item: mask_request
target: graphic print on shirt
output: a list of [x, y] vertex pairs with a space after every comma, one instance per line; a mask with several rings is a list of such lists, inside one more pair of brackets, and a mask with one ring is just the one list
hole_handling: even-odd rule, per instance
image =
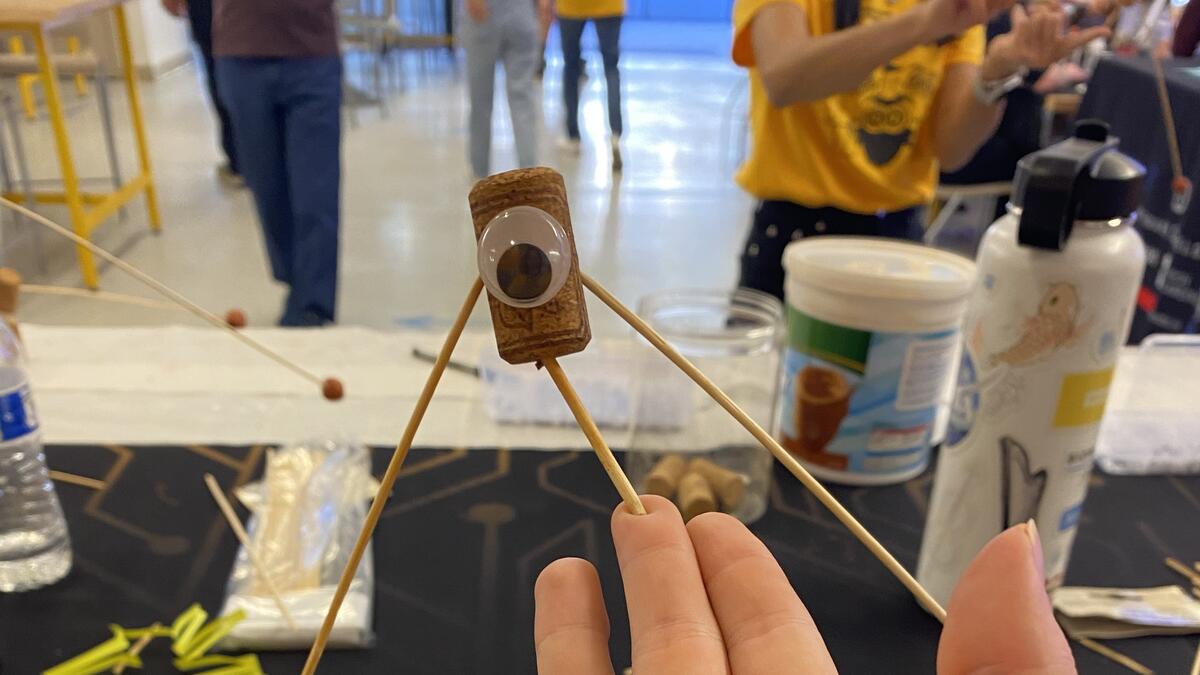
[[[844, 144], [859, 149], [874, 166], [885, 166], [896, 158], [915, 138], [928, 115], [941, 78], [939, 47], [931, 43], [912, 49], [874, 70], [853, 96], [843, 98], [846, 116], [846, 126], [839, 130]], [[862, 0], [862, 24], [880, 21], [896, 15], [898, 3], [885, 0]]]

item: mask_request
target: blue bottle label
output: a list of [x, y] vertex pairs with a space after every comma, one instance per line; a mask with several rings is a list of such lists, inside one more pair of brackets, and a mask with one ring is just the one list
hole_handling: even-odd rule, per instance
[[38, 429], [38, 421], [32, 402], [30, 389], [27, 384], [23, 384], [0, 395], [0, 441], [9, 441], [32, 433]]

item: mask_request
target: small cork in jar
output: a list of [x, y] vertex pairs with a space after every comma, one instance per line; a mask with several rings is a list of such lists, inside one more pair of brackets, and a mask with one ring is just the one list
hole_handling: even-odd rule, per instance
[[680, 480], [686, 469], [686, 463], [682, 456], [677, 454], [669, 454], [659, 460], [647, 475], [645, 479], [645, 493], [654, 494], [669, 499], [675, 495]]
[[696, 516], [708, 512], [715, 511], [717, 507], [716, 498], [710, 485], [701, 473], [689, 472], [680, 479], [678, 487], [678, 503], [685, 523]]
[[722, 510], [730, 512], [736, 509], [741, 502], [745, 494], [747, 480], [744, 475], [721, 466], [707, 459], [698, 458], [691, 461], [688, 467], [688, 471], [697, 473], [703, 476], [720, 499]]

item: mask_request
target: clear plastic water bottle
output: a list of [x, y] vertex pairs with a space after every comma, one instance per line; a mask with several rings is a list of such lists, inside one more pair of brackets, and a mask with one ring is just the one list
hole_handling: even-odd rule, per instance
[[10, 330], [0, 320], [0, 592], [24, 591], [50, 584], [64, 577], [71, 567], [72, 555], [68, 532], [62, 510], [46, 466], [37, 419], [26, 374], [22, 366], [19, 344]]

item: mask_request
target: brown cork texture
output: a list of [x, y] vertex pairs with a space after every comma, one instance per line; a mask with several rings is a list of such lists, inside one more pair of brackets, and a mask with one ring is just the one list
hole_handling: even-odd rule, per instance
[[550, 357], [558, 357], [582, 351], [590, 341], [591, 336], [565, 187], [562, 176], [551, 168], [537, 167], [506, 172], [481, 180], [470, 192], [469, 201], [477, 240], [491, 220], [506, 209], [522, 205], [532, 206], [548, 213], [560, 223], [567, 233], [571, 248], [572, 266], [565, 284], [550, 301], [537, 307], [519, 308], [508, 305], [488, 293], [488, 300], [500, 356], [511, 364], [531, 363]]

